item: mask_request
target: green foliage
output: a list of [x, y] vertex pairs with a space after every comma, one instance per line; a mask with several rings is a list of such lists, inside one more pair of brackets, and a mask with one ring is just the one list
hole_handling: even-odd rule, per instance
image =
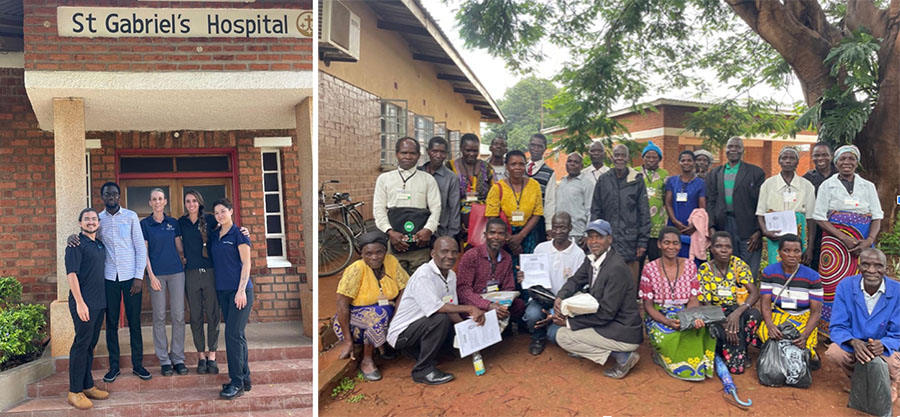
[[16, 356], [20, 356], [38, 351], [41, 346], [40, 341], [46, 334], [44, 330], [46, 326], [45, 306], [32, 304], [21, 304], [0, 311], [0, 364], [1, 364]]
[[687, 116], [685, 126], [687, 130], [697, 132], [699, 136], [704, 137], [704, 146], [708, 149], [718, 149], [725, 145], [728, 139], [735, 136], [742, 137], [777, 132], [784, 136], [796, 134], [797, 130], [794, 121], [786, 115], [777, 111], [774, 101], [748, 100], [741, 103], [736, 100], [725, 100], [708, 108], [699, 110]]
[[556, 95], [558, 89], [551, 81], [531, 76], [522, 79], [506, 91], [503, 98], [498, 101], [498, 106], [506, 117], [507, 123], [500, 125], [492, 125], [488, 133], [484, 135], [483, 142], [488, 143], [496, 137], [506, 137], [508, 149], [526, 150], [529, 138], [541, 129], [542, 113], [544, 120], [543, 126], [547, 127], [551, 117], [550, 110], [545, 107], [544, 103]]
[[336, 398], [341, 395], [348, 392], [352, 391], [356, 386], [356, 382], [352, 379], [344, 377], [333, 390], [331, 396], [332, 398]]
[[358, 403], [362, 401], [366, 398], [365, 394], [360, 393], [355, 395], [349, 396], [346, 400], [347, 403], [352, 403], [350, 404]]
[[0, 310], [5, 309], [19, 302], [22, 294], [22, 285], [13, 277], [0, 277]]
[[895, 219], [890, 233], [881, 233], [878, 238], [878, 248], [882, 250], [886, 255], [900, 256], [900, 212], [898, 212], [896, 219]]

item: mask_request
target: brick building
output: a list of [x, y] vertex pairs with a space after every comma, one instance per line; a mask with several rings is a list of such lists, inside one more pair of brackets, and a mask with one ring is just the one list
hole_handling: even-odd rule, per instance
[[[432, 136], [444, 136], [451, 144], [450, 158], [458, 157], [459, 137], [466, 132], [480, 133], [482, 122], [494, 123], [504, 121], [499, 108], [419, 1], [399, 2], [325, 0], [323, 10], [330, 8], [349, 12], [358, 28], [355, 54], [320, 38], [319, 81], [319, 181], [340, 180], [335, 189], [350, 193], [355, 201], [364, 201], [363, 215], [370, 219], [375, 180], [381, 172], [395, 168], [394, 145], [396, 140], [405, 136], [416, 137], [423, 147]], [[338, 27], [337, 17], [343, 13], [320, 13], [321, 19], [329, 19], [320, 27]], [[427, 160], [423, 153], [420, 164]]]
[[[709, 103], [661, 98], [645, 104], [644, 114], [628, 108], [612, 112], [610, 116], [622, 123], [628, 130], [628, 137], [639, 143], [646, 143], [651, 140], [663, 150], [664, 156], [661, 166], [670, 173], [680, 173], [677, 156], [681, 151], [702, 149], [703, 140], [694, 133], [683, 129], [687, 115], [709, 105]], [[811, 147], [817, 140], [817, 135], [812, 132], [802, 132], [794, 138], [783, 138], [769, 135], [744, 138], [744, 160], [762, 168], [768, 177], [780, 171], [777, 159], [782, 147], [793, 146], [799, 149], [801, 157], [797, 170], [800, 175], [813, 168], [811, 157]], [[555, 169], [559, 179], [565, 176], [565, 162], [567, 155], [563, 153], [557, 153], [547, 159], [549, 165]], [[565, 129], [557, 127], [551, 127], [541, 131], [551, 138], [563, 134]], [[717, 151], [712, 151], [716, 155], [715, 166], [726, 159], [723, 147]], [[633, 155], [633, 166], [639, 166], [641, 162], [640, 155]], [[609, 162], [612, 150], [607, 150]], [[650, 106], [655, 107], [657, 111], [652, 111]]]
[[[68, 292], [63, 261], [65, 237], [77, 231], [76, 216], [85, 205], [103, 209], [98, 190], [105, 181], [117, 181], [122, 187], [122, 205], [143, 217], [149, 214], [148, 191], [158, 186], [168, 192], [170, 214], [177, 217], [183, 213], [182, 198], [185, 189], [199, 189], [208, 203], [225, 196], [235, 201], [235, 222], [250, 229], [253, 263], [251, 270], [256, 292], [251, 321], [303, 320], [307, 335], [311, 328], [311, 284], [307, 278], [307, 261], [313, 248], [303, 243], [312, 224], [313, 202], [303, 195], [312, 181], [311, 121], [312, 113], [312, 3], [307, 0], [252, 0], [244, 2], [103, 0], [0, 0], [0, 13], [10, 18], [0, 20], [0, 83], [0, 167], [0, 275], [17, 277], [24, 285], [24, 300], [50, 304], [53, 356], [67, 355], [72, 322], [65, 302]], [[144, 311], [150, 311], [149, 298], [145, 290]]]

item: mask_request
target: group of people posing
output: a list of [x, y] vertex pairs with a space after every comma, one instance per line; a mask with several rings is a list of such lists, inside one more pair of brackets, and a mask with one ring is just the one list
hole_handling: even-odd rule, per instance
[[[112, 384], [120, 375], [118, 332], [121, 301], [129, 327], [132, 373], [144, 381], [153, 377], [143, 366], [143, 344], [140, 318], [145, 272], [148, 279], [152, 307], [154, 348], [160, 363], [162, 376], [183, 375], [189, 372], [185, 362], [185, 298], [188, 304], [193, 341], [199, 356], [196, 372], [202, 374], [219, 374], [216, 358], [219, 335], [220, 311], [225, 323], [225, 338], [229, 383], [223, 385], [220, 397], [232, 399], [251, 389], [245, 329], [253, 301], [253, 287], [250, 277], [250, 243], [247, 230], [233, 224], [233, 204], [226, 198], [212, 204], [213, 214], [205, 213], [203, 196], [195, 190], [186, 191], [184, 197], [185, 214], [177, 220], [164, 212], [168, 202], [164, 190], [158, 188], [151, 190], [149, 204], [153, 213], [140, 221], [135, 212], [120, 206], [120, 186], [110, 181], [99, 189], [105, 210], [98, 213], [94, 208], [85, 208], [79, 215], [80, 234], [70, 236], [65, 253], [65, 262], [70, 292], [68, 302], [74, 325], [75, 335], [69, 358], [69, 403], [79, 409], [92, 408], [92, 400], [106, 400], [110, 393], [95, 386], [91, 372], [95, 348], [104, 323], [106, 327], [106, 343], [109, 354], [109, 371], [102, 377], [105, 383]], [[166, 331], [167, 301], [171, 320], [171, 344]]]
[[[715, 355], [721, 356], [731, 373], [743, 373], [751, 364], [747, 348], [784, 336], [778, 326], [789, 321], [802, 335], [792, 343], [810, 351], [813, 370], [821, 361], [816, 348], [820, 334], [832, 340], [824, 355], [852, 375], [854, 364], [882, 357], [889, 366], [893, 400], [897, 396], [900, 366], [900, 284], [885, 276], [886, 256], [874, 246], [884, 215], [873, 183], [856, 174], [860, 153], [854, 145], [833, 150], [822, 142], [811, 148], [815, 168], [802, 176], [795, 173], [801, 156], [795, 148], [785, 147], [777, 156], [781, 171], [767, 179], [762, 169], [743, 160], [744, 142], [735, 136], [725, 146], [726, 161], [718, 167], [708, 150], [684, 151], [678, 155], [679, 172], [671, 175], [660, 166], [664, 152], [651, 142], [641, 151], [643, 166], [632, 168], [629, 148], [619, 144], [612, 149], [612, 168], [604, 166], [605, 150], [599, 141], [590, 146], [588, 167], [578, 153], [568, 155], [562, 180], [543, 160], [548, 141], [541, 133], [531, 136], [528, 156], [519, 150], [507, 151], [505, 139], [493, 139], [490, 160], [478, 160], [479, 138], [469, 133], [461, 138], [461, 157], [447, 162], [449, 144], [441, 137], [432, 138], [427, 145], [428, 161], [419, 167], [420, 149], [417, 140], [407, 137], [396, 142], [397, 169], [379, 175], [375, 185], [373, 212], [378, 230], [359, 238], [362, 258], [345, 270], [339, 284], [334, 328], [340, 339], [341, 356], [355, 356], [354, 345], [363, 345], [360, 369], [367, 381], [382, 378], [374, 360], [376, 352], [389, 360], [397, 348], [417, 359], [411, 374], [416, 382], [438, 385], [454, 378], [436, 367], [436, 357], [453, 338], [451, 325], [468, 317], [481, 324], [490, 309], [531, 335], [530, 354], [540, 356], [549, 340], [573, 355], [604, 365], [611, 356], [616, 362], [603, 373], [610, 378], [624, 378], [640, 358], [636, 351], [647, 333], [655, 362], [674, 378], [699, 381], [713, 376]], [[518, 254], [547, 253], [550, 260], [551, 293], [556, 297], [551, 310], [521, 286]], [[700, 305], [721, 307], [726, 318], [722, 323], [680, 323], [677, 312]], [[594, 313], [573, 315], [563, 312], [562, 301], [579, 293], [590, 294], [599, 305]], [[775, 213], [797, 220], [794, 230], [777, 230], [767, 227], [766, 214]], [[521, 297], [506, 306], [482, 296], [495, 291], [520, 291]], [[759, 271], [765, 246], [768, 266]]]

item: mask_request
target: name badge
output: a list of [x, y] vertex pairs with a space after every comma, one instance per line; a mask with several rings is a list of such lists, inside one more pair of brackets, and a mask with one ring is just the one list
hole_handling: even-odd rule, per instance
[[676, 201], [679, 202], [687, 202], [688, 200], [688, 194], [685, 192], [680, 192], [676, 194]]
[[719, 287], [721, 288], [717, 288], [716, 295], [720, 297], [732, 297], [733, 294], [731, 288], [723, 288]]
[[497, 281], [492, 280], [487, 282], [486, 288], [485, 292], [495, 292], [499, 291], [499, 282]]
[[849, 198], [851, 199], [845, 199], [844, 204], [845, 206], [850, 207], [855, 207], [853, 208], [859, 207], [859, 201], [855, 199]]
[[452, 303], [453, 301], [453, 299], [451, 295], [447, 295], [442, 297], [442, 302], [446, 304]]
[[465, 196], [465, 202], [473, 202], [477, 201], [477, 194], [473, 192], [467, 192]]
[[780, 302], [781, 308], [786, 309], [797, 309], [797, 300], [792, 298], [788, 298], [782, 297], [781, 299], [780, 297]]
[[382, 296], [379, 296], [377, 301], [379, 306], [386, 306], [390, 304], [390, 302], [385, 296], [381, 295]]
[[525, 221], [525, 218], [524, 214], [525, 213], [520, 210], [516, 210], [512, 212], [511, 217], [511, 221], [514, 222], [521, 222]]
[[787, 191], [783, 192], [783, 202], [788, 203], [793, 203], [797, 201], [797, 193], [792, 191]]

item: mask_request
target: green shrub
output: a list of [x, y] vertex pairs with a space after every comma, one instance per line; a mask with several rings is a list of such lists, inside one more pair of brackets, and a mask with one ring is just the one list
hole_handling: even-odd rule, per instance
[[33, 353], [41, 349], [41, 342], [45, 335], [46, 321], [45, 311], [46, 307], [42, 305], [30, 304], [20, 304], [0, 311], [0, 365], [14, 357]]
[[887, 255], [900, 255], [900, 213], [899, 211], [893, 225], [891, 233], [880, 233], [877, 246]]
[[16, 304], [20, 301], [22, 293], [22, 285], [13, 277], [0, 277], [0, 311]]

